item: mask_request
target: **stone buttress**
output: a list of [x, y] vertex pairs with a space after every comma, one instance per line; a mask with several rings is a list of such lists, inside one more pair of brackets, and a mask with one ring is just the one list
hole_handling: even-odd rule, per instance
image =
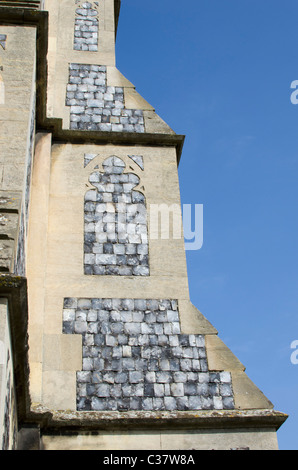
[[[22, 210], [26, 253], [19, 242], [19, 262], [28, 280], [30, 391], [31, 405], [27, 424], [39, 426], [43, 449], [140, 449], [153, 448], [184, 449], [277, 448], [276, 431], [284, 418], [245, 374], [245, 368], [219, 338], [216, 330], [190, 301], [183, 233], [174, 235], [173, 218], [169, 217], [169, 235], [160, 237], [160, 227], [153, 227], [152, 210], [161, 215], [164, 208], [175, 209], [180, 224], [182, 219], [177, 166], [180, 160], [184, 137], [177, 134], [160, 118], [153, 107], [137, 93], [134, 85], [117, 70], [115, 59], [115, 41], [120, 5], [120, 0], [45, 0], [41, 16], [47, 20], [48, 30], [39, 29], [39, 38], [46, 37], [37, 43], [37, 110], [32, 177], [29, 182], [30, 200], [24, 191]], [[0, 52], [9, 49], [9, 31], [0, 28]], [[28, 115], [28, 134], [35, 132]]]

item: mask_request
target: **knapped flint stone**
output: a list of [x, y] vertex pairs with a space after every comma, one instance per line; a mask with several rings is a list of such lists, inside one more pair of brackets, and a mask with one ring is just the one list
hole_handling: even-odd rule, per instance
[[120, 411], [128, 411], [130, 408], [130, 398], [124, 398], [122, 399], [117, 401], [117, 409]]
[[63, 324], [63, 333], [66, 334], [73, 334], [75, 332], [74, 325], [74, 321], [64, 321]]
[[122, 390], [123, 388], [121, 384], [113, 384], [115, 385], [111, 385], [110, 390], [110, 397], [113, 398], [120, 398], [122, 395]]
[[103, 381], [103, 377], [101, 372], [97, 371], [94, 371], [92, 375], [92, 383], [97, 384], [101, 383]]
[[194, 383], [185, 383], [184, 386], [184, 391], [186, 396], [193, 396], [197, 395], [197, 385]]
[[136, 359], [140, 357], [142, 352], [142, 348], [139, 346], [131, 346], [131, 356]]
[[223, 409], [223, 404], [222, 397], [216, 396], [213, 397], [213, 402], [214, 408], [215, 410], [219, 410]]
[[87, 322], [85, 321], [75, 321], [74, 324], [74, 330], [76, 334], [82, 334], [87, 332]]
[[214, 408], [213, 399], [210, 397], [206, 397], [202, 396], [200, 397], [201, 401], [202, 409], [209, 410], [210, 410]]
[[127, 335], [123, 334], [119, 334], [117, 340], [118, 338], [118, 344], [121, 345], [127, 345], [129, 340], [129, 337]]
[[107, 384], [106, 384], [103, 383], [96, 386], [96, 393], [97, 397], [101, 398], [104, 397], [109, 397], [110, 395], [110, 386]]
[[175, 358], [171, 358], [170, 361], [170, 370], [173, 371], [179, 371], [180, 367], [180, 365], [179, 360]]
[[141, 410], [142, 408], [142, 402], [141, 398], [137, 397], [131, 397], [130, 400], [129, 404], [130, 408], [128, 409], [133, 410]]
[[232, 410], [235, 408], [234, 405], [234, 401], [232, 397], [223, 397], [222, 399], [223, 405], [223, 409]]
[[200, 367], [202, 372], [207, 372], [208, 370], [208, 366], [207, 359], [201, 359], [200, 362]]
[[77, 372], [77, 381], [80, 383], [90, 383], [91, 381], [92, 375], [90, 371], [80, 371], [82, 372]]
[[152, 383], [146, 383], [144, 386], [144, 396], [147, 397], [154, 397], [155, 395], [154, 388], [154, 384]]
[[211, 382], [220, 383], [220, 373], [216, 373], [212, 372], [209, 375], [209, 381]]
[[205, 397], [209, 396], [210, 392], [210, 389], [208, 384], [206, 383], [202, 384], [197, 384], [197, 394], [201, 396], [205, 396]]
[[189, 410], [189, 401], [188, 397], [184, 396], [182, 397], [176, 397], [177, 409], [179, 411], [185, 411]]
[[64, 308], [77, 308], [77, 303], [78, 299], [74, 298], [71, 298], [67, 297], [69, 298], [64, 298], [64, 304], [63, 302]]
[[126, 372], [120, 372], [115, 375], [115, 383], [127, 383], [128, 379], [128, 373]]
[[92, 409], [91, 404], [91, 400], [85, 397], [83, 397], [79, 399], [77, 403], [77, 410], [80, 411], [91, 411]]
[[146, 310], [147, 308], [147, 304], [146, 300], [140, 299], [135, 299], [134, 304], [136, 310]]
[[160, 398], [154, 397], [152, 401], [152, 410], [155, 411], [161, 411], [165, 409], [164, 403], [164, 399], [162, 398]]
[[223, 383], [230, 383], [231, 381], [231, 374], [228, 372], [220, 372], [220, 382]]
[[91, 307], [91, 300], [89, 299], [82, 298], [78, 299], [78, 308], [83, 309], [90, 309]]
[[136, 383], [143, 382], [144, 380], [144, 374], [142, 372], [138, 371], [130, 371], [129, 374], [129, 379], [130, 383]]
[[180, 362], [180, 366], [182, 371], [192, 371], [193, 369], [193, 364], [191, 359], [181, 359]]
[[201, 397], [197, 396], [189, 396], [189, 409], [192, 410], [201, 410], [202, 408], [202, 406]]
[[164, 399], [164, 403], [165, 409], [169, 411], [173, 411], [177, 409], [177, 403], [175, 398], [173, 397], [167, 397], [167, 395]]
[[233, 392], [230, 384], [224, 383], [226, 384], [220, 384], [220, 393], [222, 397], [228, 397], [233, 395]]
[[91, 402], [91, 409], [94, 411], [103, 411], [107, 409], [107, 403], [106, 399], [104, 399], [96, 397], [92, 397]]
[[212, 396], [218, 396], [220, 393], [219, 385], [214, 383], [210, 383], [209, 386], [209, 395]]

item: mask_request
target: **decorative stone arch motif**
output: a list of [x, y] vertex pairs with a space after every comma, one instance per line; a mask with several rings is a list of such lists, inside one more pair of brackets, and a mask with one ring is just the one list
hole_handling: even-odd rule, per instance
[[75, 50], [81, 51], [98, 52], [98, 41], [99, 19], [99, 14], [98, 10], [99, 2], [95, 1], [92, 2], [86, 1], [75, 0], [77, 7], [75, 11], [74, 43], [73, 48]]
[[0, 45], [4, 51], [6, 49], [6, 45], [7, 35], [3, 34], [0, 34]]
[[140, 185], [140, 179], [137, 174], [126, 172], [126, 165], [123, 160], [114, 155], [102, 161], [102, 172], [97, 164], [89, 176], [89, 190], [85, 193], [84, 210], [84, 274], [89, 275], [147, 276], [150, 274], [149, 267], [149, 252], [147, 218], [146, 202], [144, 194], [138, 189]]

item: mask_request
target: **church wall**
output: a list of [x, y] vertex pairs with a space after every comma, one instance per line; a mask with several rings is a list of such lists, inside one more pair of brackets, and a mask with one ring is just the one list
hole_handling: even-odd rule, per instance
[[0, 34], [3, 39], [0, 46], [0, 82], [2, 88], [0, 102], [0, 170], [1, 174], [0, 191], [0, 227], [1, 239], [0, 272], [4, 273], [11, 272], [21, 275], [25, 275], [25, 257], [27, 233], [28, 211], [33, 148], [34, 144], [35, 120], [35, 92], [36, 28], [24, 26], [4, 26], [0, 25]]
[[[95, 247], [96, 254], [84, 253], [84, 238], [93, 232], [85, 232], [84, 209], [91, 202], [85, 200], [86, 194], [95, 189], [88, 179], [94, 172], [94, 168], [114, 155], [126, 162], [126, 174], [137, 175], [140, 181], [137, 194], [145, 194], [147, 211], [153, 205], [164, 203], [168, 205], [177, 204], [181, 219], [179, 189], [175, 149], [59, 144], [50, 145], [50, 136], [43, 136], [37, 146], [34, 167], [31, 205], [30, 234], [28, 258], [28, 274], [31, 344], [31, 372], [36, 379], [36, 386], [31, 378], [34, 401], [45, 400], [45, 404], [51, 408], [61, 408], [61, 395], [52, 393], [50, 383], [57, 380], [59, 384], [63, 376], [72, 385], [67, 388], [69, 396], [63, 393], [63, 403], [67, 409], [75, 409], [75, 373], [82, 368], [82, 347], [80, 335], [63, 335], [63, 307], [66, 298], [97, 298], [101, 295], [106, 298], [141, 299], [178, 299], [188, 303], [188, 287], [183, 237], [173, 240], [171, 228], [169, 239], [153, 239], [144, 233], [146, 243], [141, 243], [141, 234], [121, 245], [114, 242]], [[126, 245], [126, 250], [148, 250], [149, 255], [138, 255], [143, 265], [133, 266], [138, 261], [137, 254], [100, 254], [108, 246], [121, 248]], [[85, 274], [91, 256], [96, 267], [108, 269], [109, 275]], [[64, 356], [70, 343], [75, 345], [70, 363]], [[130, 156], [143, 156], [144, 171]], [[60, 343], [61, 354], [52, 355], [53, 345]], [[121, 263], [105, 266], [102, 261], [103, 257], [110, 262]], [[86, 155], [95, 157], [84, 167]], [[41, 239], [44, 251], [36, 251]], [[52, 172], [49, 180], [45, 175], [50, 167]], [[43, 342], [45, 350], [42, 356], [39, 347]], [[35, 288], [41, 281], [44, 290]], [[125, 276], [121, 268], [129, 269]], [[179, 312], [183, 318], [183, 303]], [[45, 238], [39, 236], [47, 231]], [[149, 270], [143, 268], [149, 263]]]
[[[156, 452], [161, 451], [161, 455], [165, 455], [167, 450], [177, 450], [177, 456], [183, 456], [183, 451], [200, 450], [277, 450], [278, 446], [275, 429], [268, 429], [255, 429], [251, 430], [243, 429], [213, 431], [203, 430], [199, 431], [193, 430], [168, 430], [163, 432], [143, 430], [144, 431], [127, 431], [104, 433], [99, 433], [96, 435], [84, 434], [69, 436], [62, 434], [58, 436], [44, 435], [42, 441], [45, 450], [99, 450], [112, 451], [108, 458], [122, 458], [118, 455], [113, 457], [112, 450], [150, 450], [154, 449], [155, 454], [150, 457], [151, 464], [158, 455]], [[146, 461], [146, 456], [141, 457]]]

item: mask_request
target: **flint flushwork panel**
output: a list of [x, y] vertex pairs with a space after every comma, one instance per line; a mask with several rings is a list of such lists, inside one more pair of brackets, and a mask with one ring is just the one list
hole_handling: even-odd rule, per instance
[[173, 411], [234, 409], [234, 401], [230, 372], [209, 372], [206, 355], [205, 340], [204, 335], [187, 335], [181, 334], [177, 300], [166, 299], [161, 300], [135, 299], [107, 299], [65, 298], [63, 313], [63, 333], [68, 334], [81, 334], [83, 339], [83, 358], [82, 371], [77, 372], [77, 411], [100, 411], [113, 410], [117, 411], [138, 410], [158, 411], [163, 410]]
[[94, 52], [98, 51], [98, 31], [99, 27], [98, 12], [98, 2], [79, 2], [76, 0], [76, 4], [78, 4], [78, 7], [75, 12], [76, 17], [75, 18], [74, 43], [73, 49], [80, 51], [87, 51]]
[[69, 67], [69, 82], [67, 86], [66, 101], [66, 106], [70, 106], [70, 129], [111, 132], [128, 132], [145, 133], [143, 111], [136, 109], [126, 109], [124, 99], [124, 91], [123, 87], [119, 87], [107, 86], [107, 71], [106, 66], [77, 64], [72, 63]]
[[140, 192], [133, 189], [140, 183], [139, 177], [132, 173], [125, 173], [125, 163], [116, 156], [111, 156], [104, 161], [102, 165], [104, 171], [93, 171], [88, 180], [95, 189], [88, 190], [85, 196], [84, 213], [84, 274], [89, 275], [149, 276], [149, 252], [147, 226], [147, 214], [145, 196]]

